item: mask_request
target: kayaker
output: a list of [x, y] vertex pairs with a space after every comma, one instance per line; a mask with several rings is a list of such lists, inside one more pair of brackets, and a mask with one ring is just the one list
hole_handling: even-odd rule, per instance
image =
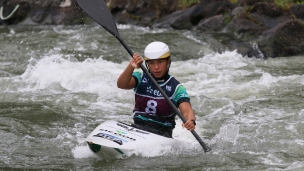
[[[122, 72], [117, 81], [118, 88], [125, 89], [134, 89], [135, 95], [135, 105], [133, 112], [134, 127], [141, 129], [171, 138], [173, 130], [175, 127], [175, 118], [176, 114], [172, 108], [154, 85], [146, 74], [140, 71], [134, 71], [134, 69], [139, 68], [144, 59], [137, 53], [134, 53], [133, 57], [124, 71]], [[171, 62], [169, 46], [162, 42], [152, 42], [145, 47], [144, 54], [145, 64], [148, 70], [159, 85], [166, 93], [180, 111], [187, 121], [181, 125], [188, 130], [194, 130], [196, 124], [195, 122], [196, 118], [190, 103], [190, 99], [184, 86], [172, 76], [168, 74]]]

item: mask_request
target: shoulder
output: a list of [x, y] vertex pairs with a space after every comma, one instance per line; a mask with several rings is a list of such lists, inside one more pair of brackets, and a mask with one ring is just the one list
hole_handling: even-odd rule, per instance
[[142, 81], [143, 73], [139, 71], [134, 71], [132, 74], [132, 76], [134, 79], [136, 83], [134, 89], [135, 90], [137, 90]]
[[132, 74], [132, 76], [133, 76], [139, 79], [142, 77], [142, 72], [138, 71], [134, 71]]
[[175, 91], [175, 93], [174, 93], [177, 97], [178, 98], [189, 98], [189, 96], [186, 89], [183, 84], [182, 84], [177, 80], [173, 77], [172, 76], [172, 80], [176, 86]]
[[174, 76], [170, 75], [168, 79], [164, 84], [167, 84], [174, 85], [178, 86], [180, 83]]

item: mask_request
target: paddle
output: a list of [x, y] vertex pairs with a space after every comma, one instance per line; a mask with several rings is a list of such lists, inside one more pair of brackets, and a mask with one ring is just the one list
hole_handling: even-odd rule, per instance
[[[77, 0], [78, 3], [81, 8], [94, 20], [116, 38], [118, 39], [120, 43], [121, 43], [131, 56], [132, 58], [134, 53], [130, 48], [129, 48], [120, 36], [116, 26], [116, 24], [110, 11], [104, 1], [105, 0]], [[161, 93], [172, 108], [179, 117], [185, 124], [186, 120], [184, 117], [169, 98], [167, 95], [148, 71], [142, 63], [141, 62], [140, 67], [144, 73], [148, 75], [149, 78]], [[201, 139], [195, 131], [190, 131], [193, 135], [201, 145], [203, 148], [206, 153], [212, 149], [206, 145]]]

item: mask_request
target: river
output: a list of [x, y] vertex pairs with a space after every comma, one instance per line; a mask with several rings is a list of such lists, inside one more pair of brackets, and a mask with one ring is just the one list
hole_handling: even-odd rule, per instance
[[166, 42], [171, 50], [172, 62], [170, 72], [186, 87], [197, 117], [196, 131], [203, 140], [212, 147], [212, 152], [205, 153], [190, 132], [182, 129], [180, 118], [176, 118], [177, 123], [173, 137], [189, 144], [187, 148], [173, 150], [169, 148], [155, 149], [122, 159], [108, 160], [95, 155], [87, 146], [85, 140], [91, 131], [103, 121], [113, 120], [131, 123], [134, 95], [132, 90], [121, 90], [116, 87], [116, 80], [130, 60], [130, 56], [117, 40], [98, 24], [81, 26], [28, 26], [22, 25], [0, 26], [0, 138], [0, 170], [131, 170], [170, 170], [174, 171], [227, 170], [304, 170], [304, 164], [304, 56], [299, 56], [263, 59], [243, 57], [235, 51], [215, 52], [220, 44], [211, 35], [182, 30], [152, 29], [127, 25], [118, 25], [119, 32], [131, 49], [142, 54], [146, 44], [156, 40]]

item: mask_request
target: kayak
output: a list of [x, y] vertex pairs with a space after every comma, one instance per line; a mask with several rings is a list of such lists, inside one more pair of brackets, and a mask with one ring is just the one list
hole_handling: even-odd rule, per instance
[[137, 154], [141, 152], [150, 150], [158, 146], [169, 146], [173, 148], [180, 148], [183, 144], [183, 142], [175, 139], [162, 136], [139, 129], [133, 127], [129, 124], [124, 123], [111, 120], [102, 123], [92, 131], [89, 135], [86, 140], [89, 147], [93, 152], [100, 156], [108, 159], [121, 158], [125, 158], [134, 154]]

